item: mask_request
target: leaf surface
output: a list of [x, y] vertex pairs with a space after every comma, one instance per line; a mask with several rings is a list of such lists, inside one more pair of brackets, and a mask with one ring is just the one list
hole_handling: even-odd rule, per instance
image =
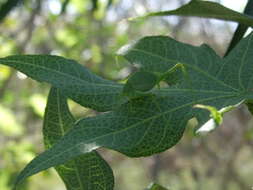
[[206, 18], [211, 18], [229, 21], [232, 21], [240, 23], [249, 26], [253, 26], [253, 17], [248, 15], [237, 12], [223, 6], [217, 3], [208, 1], [196, 0], [192, 0], [187, 4], [177, 9], [173, 10], [166, 11], [154, 12], [150, 13], [143, 17], [137, 17], [138, 20], [138, 18], [142, 18], [154, 16], [169, 16], [173, 15], [182, 16], [192, 16]]
[[[111, 169], [104, 159], [95, 151], [84, 154], [73, 159], [61, 165], [54, 167], [64, 182], [68, 190], [91, 190], [95, 189], [108, 190], [112, 190], [114, 185], [114, 179], [113, 174]], [[50, 148], [61, 138], [74, 126], [75, 120], [69, 110], [66, 97], [59, 90], [55, 88], [51, 88], [48, 98], [47, 106], [46, 108], [43, 128], [44, 142], [47, 149]]]
[[102, 78], [92, 73], [87, 69], [73, 60], [57, 56], [45, 55], [18, 55], [16, 56], [11, 56], [4, 58], [0, 58], [0, 64], [6, 65], [14, 68], [22, 72], [28, 76], [36, 80], [41, 82], [45, 82], [49, 83], [63, 91], [65, 95], [82, 105], [99, 111], [106, 111], [111, 109], [126, 100], [120, 95], [122, 90], [122, 85], [116, 83]]
[[160, 73], [163, 74], [178, 64], [182, 65], [186, 76], [178, 83], [164, 88], [151, 90], [148, 95], [141, 97], [131, 99], [113, 111], [102, 114], [95, 117], [85, 118], [76, 123], [76, 127], [70, 130], [57, 144], [34, 159], [21, 173], [18, 180], [22, 180], [27, 177], [48, 168], [65, 162], [80, 154], [80, 149], [84, 153], [89, 152], [99, 147], [106, 147], [117, 151], [129, 156], [134, 157], [147, 156], [164, 151], [173, 146], [180, 140], [183, 134], [188, 120], [195, 116], [200, 125], [206, 122], [209, 118], [209, 112], [192, 107], [197, 104], [200, 104], [212, 106], [219, 110], [225, 107], [237, 104], [245, 100], [253, 99], [253, 68], [252, 64], [253, 56], [252, 50], [253, 46], [252, 38], [253, 34], [250, 34], [247, 38], [243, 39], [227, 58], [222, 59], [218, 56], [208, 46], [204, 45], [197, 47], [178, 42], [168, 37], [158, 36], [146, 37], [129, 46], [123, 48], [120, 52], [126, 59], [135, 64], [139, 64], [141, 70]]

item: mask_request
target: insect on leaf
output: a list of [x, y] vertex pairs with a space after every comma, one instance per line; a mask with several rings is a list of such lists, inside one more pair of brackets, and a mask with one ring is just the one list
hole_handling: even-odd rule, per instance
[[149, 17], [158, 16], [169, 16], [173, 15], [182, 16], [192, 16], [206, 18], [211, 18], [223, 20], [228, 21], [232, 21], [240, 23], [247, 26], [253, 26], [253, 17], [248, 15], [237, 12], [232, 10], [217, 3], [209, 1], [197, 0], [193, 0], [179, 8], [174, 10], [164, 11], [155, 12], [149, 13], [146, 15], [142, 17], [132, 18], [131, 20], [141, 19]]
[[26, 168], [19, 174], [18, 181], [21, 181], [27, 177], [53, 166], [58, 165], [72, 159], [80, 154], [80, 149], [84, 152], [89, 152], [99, 147], [104, 147], [115, 150], [129, 156], [134, 157], [147, 156], [167, 150], [177, 144], [183, 135], [188, 120], [195, 117], [201, 125], [210, 119], [209, 114], [206, 110], [193, 108], [197, 103], [214, 107], [218, 110], [249, 100], [253, 100], [253, 80], [252, 76], [253, 70], [253, 66], [252, 62], [253, 58], [253, 34], [251, 34], [242, 40], [230, 54], [230, 55], [223, 59], [218, 56], [212, 49], [205, 45], [198, 47], [193, 46], [176, 41], [166, 36], [156, 36], [146, 37], [127, 47], [120, 53], [131, 63], [138, 64], [140, 69], [161, 74], [171, 69], [177, 64], [181, 64], [187, 72], [187, 77], [184, 77], [181, 82], [174, 85], [159, 89], [152, 89], [149, 96], [145, 96], [129, 100], [116, 109], [96, 116], [82, 119], [77, 122], [74, 128], [69, 131], [63, 138], [50, 149], [41, 154], [28, 164]]
[[155, 184], [151, 184], [147, 189], [148, 190], [169, 190], [166, 188], [161, 186], [161, 185], [154, 183]]

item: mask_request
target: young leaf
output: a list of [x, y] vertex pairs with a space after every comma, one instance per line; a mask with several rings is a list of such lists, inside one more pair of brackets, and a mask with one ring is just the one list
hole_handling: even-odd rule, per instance
[[182, 16], [192, 16], [206, 18], [211, 18], [229, 21], [232, 21], [240, 23], [249, 26], [253, 26], [253, 17], [248, 15], [242, 14], [238, 12], [234, 11], [219, 4], [214, 2], [199, 0], [192, 0], [187, 4], [177, 9], [168, 11], [163, 11], [150, 13], [142, 17], [137, 17], [136, 19], [140, 18], [144, 18], [154, 16], [169, 16], [173, 15]]
[[196, 130], [196, 134], [199, 134], [204, 135], [212, 131], [220, 125], [223, 121], [223, 116], [225, 113], [230, 111], [236, 108], [244, 102], [239, 102], [238, 104], [225, 107], [219, 110], [218, 111], [215, 107], [203, 105], [198, 104], [193, 107], [198, 108], [209, 110], [211, 119], [207, 121], [204, 125], [200, 127]]
[[[88, 153], [75, 158], [74, 159], [63, 164], [55, 167], [56, 170], [64, 182], [68, 190], [84, 190], [97, 189], [112, 190], [114, 185], [114, 179], [112, 171], [108, 164], [106, 162], [95, 150], [90, 153]], [[47, 149], [52, 147], [60, 138], [64, 136], [67, 131], [71, 129], [74, 124], [75, 120], [71, 114], [68, 107], [66, 98], [59, 90], [55, 88], [51, 88], [49, 95], [46, 109], [45, 114], [43, 130], [44, 140], [45, 145]]]
[[210, 116], [214, 121], [216, 125], [220, 125], [223, 121], [223, 113], [215, 108], [215, 107], [205, 105], [197, 104], [193, 106], [196, 108], [205, 109], [210, 112]]
[[0, 64], [6, 65], [14, 68], [22, 72], [28, 76], [36, 80], [41, 82], [45, 82], [49, 83], [58, 88], [67, 96], [83, 106], [98, 110], [99, 111], [106, 111], [111, 109], [117, 106], [121, 103], [125, 101], [124, 97], [120, 95], [122, 90], [122, 85], [116, 83], [102, 78], [92, 73], [87, 69], [76, 62], [76, 61], [57, 56], [45, 55], [18, 55], [16, 56], [11, 56], [4, 58], [0, 58]]
[[215, 107], [218, 109], [234, 105], [245, 100], [253, 99], [253, 81], [252, 76], [253, 44], [252, 40], [253, 34], [250, 34], [248, 37], [242, 40], [229, 56], [224, 59], [219, 58], [211, 49], [206, 46], [196, 47], [177, 42], [168, 37], [147, 37], [137, 42], [124, 52], [122, 52], [125, 57], [133, 63], [138, 63], [144, 69], [153, 72], [161, 72], [166, 71], [179, 63], [183, 65], [187, 72], [188, 77], [183, 79], [181, 83], [162, 89], [154, 89], [151, 95], [129, 100], [129, 101], [113, 111], [102, 114], [81, 120], [54, 146], [37, 157], [22, 171], [18, 178], [18, 181], [45, 169], [65, 162], [79, 155], [81, 150], [84, 153], [90, 152], [98, 147], [106, 147], [115, 150], [132, 157], [146, 156], [163, 151], [173, 146], [179, 141], [183, 134], [187, 121], [193, 117], [197, 118], [200, 124], [206, 122], [209, 118], [209, 114], [205, 111], [193, 108], [194, 104], [203, 104]]

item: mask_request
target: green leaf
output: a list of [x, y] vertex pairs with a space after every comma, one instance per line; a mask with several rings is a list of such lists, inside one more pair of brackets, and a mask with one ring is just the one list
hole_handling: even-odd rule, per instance
[[168, 189], [158, 184], [154, 183], [155, 184], [151, 184], [147, 189], [148, 190], [166, 190]]
[[203, 104], [215, 107], [219, 110], [225, 107], [231, 106], [248, 99], [253, 99], [253, 80], [252, 76], [253, 70], [252, 62], [253, 58], [253, 43], [252, 41], [253, 34], [242, 40], [229, 56], [224, 59], [219, 58], [207, 45], [196, 47], [178, 42], [168, 37], [158, 36], [147, 37], [140, 40], [122, 51], [120, 52], [132, 63], [139, 64], [141, 68], [147, 71], [162, 73], [172, 68], [177, 64], [183, 64], [188, 77], [185, 77], [180, 83], [161, 89], [153, 89], [148, 96], [141, 97], [130, 100], [113, 111], [98, 115], [98, 116], [83, 119], [76, 123], [76, 127], [70, 130], [57, 144], [34, 159], [21, 173], [18, 178], [19, 181], [38, 172], [48, 168], [65, 162], [79, 155], [81, 150], [85, 153], [93, 150], [99, 147], [106, 147], [117, 151], [129, 156], [134, 157], [147, 156], [164, 151], [173, 146], [180, 140], [183, 134], [188, 120], [194, 117], [196, 117], [201, 125], [209, 119], [209, 114], [205, 111], [193, 108], [194, 104]]
[[11, 56], [4, 58], [0, 58], [0, 64], [6, 65], [14, 68], [22, 72], [28, 76], [40, 82], [45, 82], [49, 83], [58, 88], [62, 90], [64, 94], [78, 103], [86, 107], [94, 109], [98, 111], [106, 111], [111, 109], [126, 101], [123, 96], [120, 95], [122, 90], [122, 85], [116, 83], [102, 78], [92, 73], [87, 69], [79, 64], [75, 61], [70, 59], [66, 59], [58, 56], [44, 55], [19, 55], [15, 56]]
[[[165, 108], [168, 109], [173, 109], [173, 107], [169, 108], [169, 101], [164, 102], [162, 98], [157, 99], [153, 97], [144, 97], [146, 98], [136, 99], [124, 105], [119, 109], [113, 112], [104, 113], [97, 116], [83, 119], [76, 123], [76, 126], [65, 135], [55, 146], [43, 153], [32, 161], [23, 171], [18, 178], [18, 181], [22, 181], [25, 178], [33, 174], [52, 166], [62, 163], [79, 155], [81, 150], [85, 153], [100, 147], [105, 147], [116, 150], [132, 157], [153, 155], [154, 153], [163, 151], [172, 146], [180, 139], [183, 133], [186, 120], [181, 123], [179, 128], [175, 131], [173, 129], [179, 119], [177, 115], [179, 112], [171, 113], [163, 113]], [[181, 114], [186, 114], [188, 110], [183, 109]], [[160, 107], [158, 100], [164, 104]], [[168, 115], [169, 120], [165, 119]]]
[[[76, 158], [61, 165], [54, 167], [64, 182], [68, 190], [86, 190], [95, 189], [112, 190], [114, 185], [114, 179], [112, 171], [108, 164], [106, 162], [96, 151], [92, 151], [91, 153], [87, 153]], [[64, 136], [66, 132], [74, 126], [75, 120], [71, 114], [68, 107], [66, 98], [57, 88], [52, 88], [49, 95], [46, 109], [45, 114], [43, 130], [44, 140], [45, 145], [47, 149], [52, 147], [60, 138]]]
[[150, 13], [142, 17], [137, 17], [137, 19], [140, 18], [144, 18], [154, 16], [168, 16], [172, 15], [183, 16], [192, 16], [206, 18], [211, 18], [229, 21], [232, 21], [240, 23], [249, 26], [253, 26], [253, 17], [234, 11], [221, 5], [217, 3], [213, 2], [198, 0], [192, 0], [187, 4], [177, 9], [168, 11], [163, 11]]

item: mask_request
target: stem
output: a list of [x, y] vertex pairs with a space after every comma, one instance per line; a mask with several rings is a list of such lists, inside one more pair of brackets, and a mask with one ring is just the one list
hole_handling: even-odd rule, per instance
[[60, 14], [64, 14], [68, 5], [70, 1], [71, 0], [65, 0], [62, 5], [62, 6]]
[[[224, 57], [228, 55], [230, 52], [243, 37], [248, 28], [248, 26], [241, 24], [239, 24], [235, 32], [228, 48], [226, 52]], [[248, 0], [248, 2], [244, 10], [244, 14], [252, 16], [253, 14], [253, 0]]]

